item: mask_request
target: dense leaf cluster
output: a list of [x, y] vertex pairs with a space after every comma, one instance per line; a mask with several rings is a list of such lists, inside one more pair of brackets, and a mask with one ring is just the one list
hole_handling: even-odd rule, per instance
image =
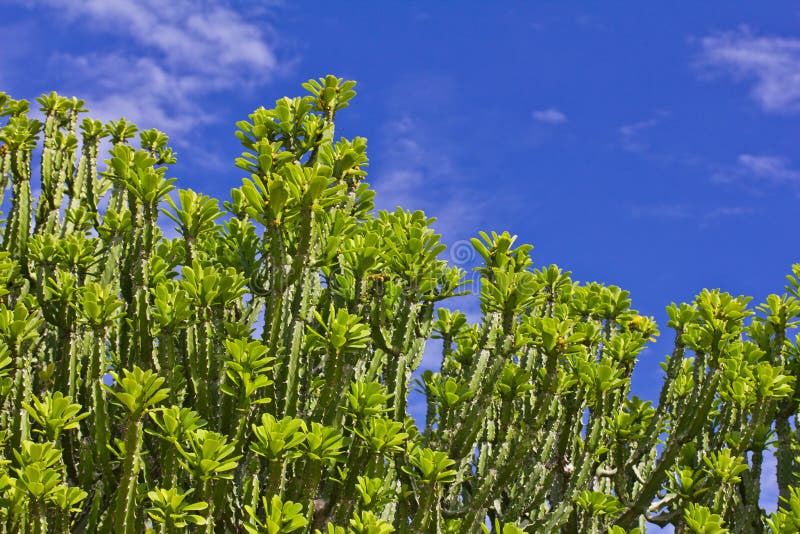
[[[29, 117], [29, 103], [0, 94], [0, 196], [10, 188], [0, 250], [0, 532], [217, 532], [320, 533], [643, 532], [646, 521], [674, 525], [677, 532], [797, 532], [800, 527], [796, 435], [798, 348], [789, 337], [800, 316], [798, 265], [785, 294], [752, 309], [747, 298], [705, 290], [691, 303], [668, 307], [676, 348], [663, 364], [665, 376], [657, 406], [630, 395], [630, 381], [637, 358], [658, 332], [653, 319], [633, 311], [628, 293], [615, 286], [577, 283], [555, 265], [533, 269], [529, 245], [516, 246], [514, 235], [481, 233], [472, 243], [479, 258], [481, 319], [476, 323], [438, 303], [463, 292], [467, 272], [441, 259], [445, 247], [422, 212], [373, 212], [373, 193], [366, 183], [366, 139], [334, 139], [334, 116], [352, 100], [354, 83], [330, 76], [305, 83], [308, 96], [282, 99], [236, 124], [244, 151], [235, 164], [248, 175], [221, 208], [217, 200], [190, 190], [177, 190], [168, 172], [176, 157], [162, 131], [138, 129], [123, 119], [106, 124], [84, 117], [83, 102], [51, 93], [38, 99], [44, 122]], [[770, 446], [776, 448], [781, 509], [768, 517], [760, 506], [762, 464]], [[441, 368], [416, 375], [428, 339], [442, 339]], [[418, 424], [408, 415], [408, 393], [416, 384], [427, 400], [426, 419]], [[159, 226], [161, 212], [172, 222]]]

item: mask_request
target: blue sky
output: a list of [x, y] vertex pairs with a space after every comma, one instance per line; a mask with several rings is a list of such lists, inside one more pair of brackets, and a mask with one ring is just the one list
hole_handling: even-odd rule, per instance
[[[5, 1], [0, 27], [0, 89], [20, 99], [52, 90], [85, 98], [97, 118], [128, 117], [143, 127], [158, 127], [170, 133], [180, 158], [174, 172], [181, 185], [225, 198], [242, 176], [231, 163], [239, 151], [232, 125], [259, 105], [271, 105], [279, 96], [300, 94], [300, 82], [329, 73], [358, 81], [358, 97], [338, 120], [338, 135], [368, 137], [371, 162], [369, 180], [378, 191], [377, 206], [421, 209], [438, 218], [437, 227], [456, 248], [480, 230], [508, 230], [533, 245], [536, 265], [559, 264], [580, 280], [614, 283], [631, 291], [635, 307], [665, 323], [664, 307], [671, 302], [690, 300], [702, 287], [717, 288], [762, 299], [771, 292], [780, 292], [791, 264], [800, 260], [800, 235], [797, 231], [800, 182], [800, 8], [790, 2], [595, 3], [591, 2], [224, 2], [204, 3], [119, 0]], [[652, 399], [661, 385], [657, 362], [671, 349], [671, 334], [664, 330], [663, 341], [644, 354], [634, 384], [634, 391]], [[455, 305], [475, 313], [474, 300]]]

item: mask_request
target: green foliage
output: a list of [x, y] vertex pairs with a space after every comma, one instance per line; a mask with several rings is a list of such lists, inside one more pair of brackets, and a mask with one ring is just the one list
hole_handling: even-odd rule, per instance
[[153, 506], [147, 510], [149, 516], [158, 523], [163, 524], [166, 531], [185, 528], [189, 524], [202, 525], [206, 524], [206, 519], [202, 516], [192, 513], [205, 510], [209, 505], [204, 502], [186, 502], [186, 498], [193, 490], [182, 492], [175, 487], [168, 490], [158, 488], [148, 492], [147, 496]]
[[286, 534], [297, 531], [306, 526], [308, 522], [302, 512], [302, 505], [291, 501], [282, 502], [279, 496], [274, 495], [269, 502], [266, 497], [262, 498], [264, 514], [263, 520], [258, 518], [255, 508], [248, 506], [244, 507], [251, 519], [243, 525], [247, 531], [254, 534], [266, 533], [271, 534]]
[[[532, 249], [508, 233], [482, 233], [471, 241], [479, 258], [481, 316], [475, 323], [440, 304], [464, 292], [466, 272], [440, 258], [445, 248], [423, 212], [374, 212], [365, 138], [335, 139], [335, 118], [355, 97], [354, 83], [329, 76], [306, 83], [307, 96], [279, 99], [272, 109], [260, 108], [236, 125], [243, 152], [234, 165], [246, 174], [226, 202], [177, 186], [168, 175], [177, 158], [164, 132], [139, 129], [124, 119], [106, 124], [84, 117], [83, 102], [50, 93], [37, 100], [45, 122], [29, 118], [29, 103], [0, 94], [0, 190], [6, 199], [0, 251], [0, 532], [324, 532], [329, 534], [582, 532], [641, 533], [647, 520], [683, 532], [797, 532], [800, 526], [798, 411], [800, 352], [792, 331], [800, 325], [800, 265], [793, 266], [785, 292], [751, 308], [749, 298], [706, 289], [692, 302], [667, 307], [676, 345], [662, 363], [664, 376], [657, 405], [630, 395], [631, 379], [637, 360], [659, 333], [654, 320], [633, 310], [629, 293], [615, 286], [579, 283], [556, 265], [533, 268]], [[770, 448], [777, 456], [778, 511], [768, 517], [761, 508], [761, 472]], [[428, 338], [442, 341], [441, 367], [418, 373]], [[420, 427], [408, 416], [409, 392], [416, 385], [427, 403], [426, 420]], [[158, 226], [160, 212], [174, 224], [174, 233]]]

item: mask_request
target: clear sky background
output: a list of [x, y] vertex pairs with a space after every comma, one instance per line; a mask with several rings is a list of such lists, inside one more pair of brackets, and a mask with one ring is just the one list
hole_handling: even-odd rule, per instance
[[[559, 264], [579, 280], [612, 283], [631, 291], [635, 308], [665, 324], [665, 305], [690, 299], [703, 288], [717, 288], [763, 300], [770, 292], [782, 292], [785, 274], [800, 257], [799, 207], [800, 177], [800, 7], [794, 2], [407, 2], [211, 2], [108, 0], [3, 0], [0, 21], [0, 88], [16, 98], [32, 98], [51, 90], [84, 98], [97, 119], [127, 118], [168, 132], [180, 157], [174, 171], [180, 185], [225, 198], [243, 177], [231, 162], [240, 152], [233, 124], [260, 105], [270, 106], [277, 98], [302, 94], [300, 82], [329, 73], [358, 81], [358, 98], [339, 116], [337, 135], [368, 137], [371, 162], [369, 180], [378, 191], [378, 207], [421, 209], [438, 218], [436, 226], [467, 268], [473, 258], [461, 245], [480, 230], [507, 230], [534, 246], [535, 265]], [[644, 353], [634, 381], [634, 392], [655, 399], [661, 382], [658, 363], [671, 348], [672, 336], [664, 327], [662, 341]], [[474, 299], [450, 303], [476, 315]]]

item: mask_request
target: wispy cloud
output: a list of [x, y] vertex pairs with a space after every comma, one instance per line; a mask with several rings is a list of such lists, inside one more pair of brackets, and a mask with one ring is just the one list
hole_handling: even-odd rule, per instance
[[755, 210], [746, 206], [734, 206], [718, 207], [711, 209], [690, 206], [685, 204], [677, 204], [661, 203], [663, 204], [639, 205], [630, 208], [630, 215], [635, 219], [650, 219], [676, 222], [680, 221], [697, 224], [702, 227], [712, 224], [726, 218], [730, 218], [746, 216], [753, 214]]
[[532, 113], [533, 118], [537, 121], [555, 125], [566, 123], [568, 119], [566, 115], [561, 111], [555, 108], [548, 108], [541, 110], [537, 110]]
[[711, 221], [729, 217], [736, 217], [750, 215], [754, 213], [753, 208], [741, 206], [735, 206], [733, 207], [722, 207], [716, 208], [705, 214], [704, 217], [707, 221]]
[[736, 30], [704, 37], [700, 41], [702, 50], [699, 63], [705, 72], [728, 74], [739, 80], [750, 80], [753, 84], [751, 91], [752, 96], [765, 111], [787, 113], [800, 111], [800, 38], [792, 38], [773, 36], [759, 36], [747, 26], [743, 26]]
[[645, 133], [660, 124], [670, 113], [665, 110], [658, 110], [653, 116], [639, 121], [623, 125], [618, 129], [621, 145], [624, 150], [632, 152], [643, 152], [649, 149], [649, 144], [645, 138]]
[[145, 127], [159, 127], [173, 134], [185, 134], [195, 127], [215, 120], [213, 111], [203, 108], [199, 101], [210, 94], [236, 89], [250, 89], [266, 82], [275, 74], [279, 66], [273, 46], [268, 42], [269, 26], [247, 20], [239, 13], [223, 4], [182, 0], [170, 2], [168, 6], [158, 0], [34, 0], [25, 3], [35, 9], [47, 9], [81, 31], [113, 36], [104, 47], [107, 51], [84, 54], [54, 53], [50, 59], [49, 68], [63, 73], [68, 82], [66, 89], [87, 98], [92, 114], [103, 119], [119, 118], [121, 114]]
[[382, 134], [387, 139], [380, 141], [386, 145], [381, 155], [382, 159], [381, 163], [386, 169], [375, 184], [380, 193], [378, 200], [385, 208], [393, 205], [406, 206], [413, 209], [427, 203], [426, 198], [420, 194], [426, 184], [441, 183], [440, 177], [453, 173], [453, 163], [445, 152], [432, 149], [423, 139], [424, 133], [418, 121], [407, 115], [385, 123]]
[[777, 185], [800, 185], [800, 171], [791, 167], [790, 163], [786, 158], [774, 156], [763, 155], [741, 154], [738, 158], [738, 164], [741, 169], [751, 176], [759, 180], [770, 182]]
[[751, 154], [740, 154], [735, 163], [714, 172], [711, 177], [712, 183], [736, 186], [744, 189], [755, 195], [762, 195], [776, 188], [789, 188], [794, 190], [796, 194], [800, 194], [800, 170], [794, 168], [788, 159], [779, 155]]
[[467, 186], [465, 173], [457, 166], [453, 154], [454, 150], [447, 142], [432, 134], [433, 130], [421, 120], [405, 115], [386, 123], [380, 141], [379, 160], [375, 161], [375, 169], [371, 175], [371, 181], [377, 191], [376, 204], [379, 209], [393, 210], [398, 206], [412, 210], [424, 210], [426, 215], [438, 218], [434, 226], [449, 241], [473, 235], [475, 218], [483, 203], [481, 194]]

